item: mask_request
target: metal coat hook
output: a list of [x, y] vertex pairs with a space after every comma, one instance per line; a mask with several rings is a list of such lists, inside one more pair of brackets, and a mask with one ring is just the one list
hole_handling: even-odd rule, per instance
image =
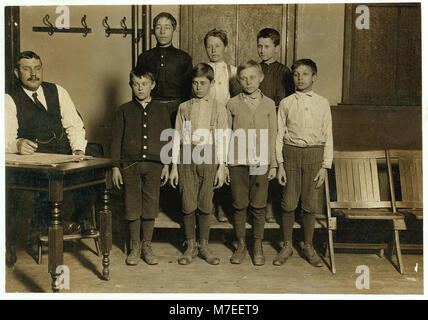
[[[121, 28], [111, 28], [108, 23], [108, 17], [106, 16], [102, 21], [103, 26], [105, 29], [105, 33], [106, 37], [108, 37], [112, 34], [123, 34], [123, 37], [125, 37], [129, 34], [133, 35], [134, 29], [132, 28], [128, 28], [126, 24], [126, 17], [124, 17], [120, 20], [120, 24]], [[142, 30], [138, 28], [137, 33], [137, 38], [133, 41], [138, 42], [142, 36]]]
[[43, 19], [43, 23], [47, 26], [48, 26], [50, 30], [48, 32], [49, 35], [53, 35], [54, 31], [55, 33], [55, 28], [49, 20], [49, 16], [47, 13], [46, 15]]
[[126, 17], [123, 17], [123, 18], [120, 23], [122, 28], [124, 29], [124, 36], [122, 37], [126, 37], [127, 35], [128, 29], [125, 22], [126, 22]]
[[80, 28], [71, 27], [67, 28], [63, 27], [64, 28], [58, 28], [53, 25], [49, 20], [50, 17], [47, 13], [43, 18], [43, 24], [46, 26], [42, 27], [35, 26], [31, 29], [35, 32], [47, 32], [50, 36], [54, 34], [55, 33], [83, 33], [83, 36], [86, 37], [88, 33], [91, 33], [91, 28], [88, 28], [86, 21], [86, 15], [84, 15], [81, 19], [81, 23], [83, 27], [83, 28], [78, 27]]
[[108, 17], [106, 16], [102, 21], [102, 23], [105, 28], [106, 37], [109, 37], [111, 32], [111, 29], [107, 21], [108, 21]]
[[89, 31], [90, 33], [90, 29], [87, 26], [86, 19], [86, 15], [83, 15], [82, 19], [81, 17], [81, 23], [84, 28], [84, 32], [83, 36], [86, 37], [88, 33]]

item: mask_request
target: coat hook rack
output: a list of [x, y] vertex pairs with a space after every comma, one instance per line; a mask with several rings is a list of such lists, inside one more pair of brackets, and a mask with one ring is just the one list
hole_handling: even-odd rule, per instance
[[47, 13], [43, 20], [44, 25], [45, 23], [45, 27], [35, 26], [32, 28], [33, 32], [47, 32], [50, 36], [54, 34], [55, 33], [83, 33], [83, 36], [86, 37], [88, 33], [92, 32], [91, 28], [88, 28], [86, 21], [86, 15], [84, 15], [81, 19], [81, 23], [83, 27], [83, 28], [72, 27], [70, 28], [60, 28], [54, 27], [50, 21], [49, 20], [49, 16]]
[[[120, 22], [121, 28], [111, 28], [108, 23], [108, 17], [106, 16], [102, 21], [103, 26], [105, 29], [105, 36], [108, 37], [112, 34], [123, 34], [123, 37], [125, 37], [129, 34], [133, 34], [134, 33], [134, 29], [133, 28], [129, 29], [128, 28], [126, 24], [126, 17], [123, 17]], [[138, 43], [142, 37], [143, 31], [142, 29], [138, 29], [137, 32], [137, 36], [135, 40], [133, 40], [137, 43]]]

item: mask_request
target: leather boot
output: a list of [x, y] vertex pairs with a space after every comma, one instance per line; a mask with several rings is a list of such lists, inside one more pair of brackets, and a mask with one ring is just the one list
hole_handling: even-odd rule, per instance
[[202, 258], [206, 260], [207, 262], [208, 263], [212, 265], [217, 265], [220, 263], [220, 259], [214, 255], [213, 254], [209, 249], [208, 246], [208, 241], [204, 239], [203, 239], [200, 241], [199, 252]]
[[131, 251], [126, 260], [126, 263], [129, 265], [137, 265], [140, 259], [141, 253], [141, 241], [139, 241], [131, 240]]
[[196, 257], [198, 253], [198, 249], [197, 244], [195, 239], [191, 239], [186, 241], [187, 245], [186, 251], [183, 254], [178, 260], [178, 263], [181, 265], [187, 265], [191, 263], [194, 257]]
[[143, 258], [147, 264], [151, 265], [155, 265], [158, 264], [158, 259], [153, 253], [151, 245], [151, 241], [143, 241], [142, 244], [142, 254]]
[[304, 256], [306, 259], [312, 266], [317, 267], [322, 267], [322, 262], [318, 255], [316, 253], [312, 245], [313, 244], [304, 244], [303, 247], [303, 252]]
[[293, 255], [293, 251], [291, 242], [290, 241], [286, 241], [280, 252], [277, 254], [273, 261], [273, 265], [278, 266], [280, 266], [285, 263], [288, 259], [290, 257]]
[[233, 264], [240, 264], [244, 259], [246, 255], [246, 247], [245, 238], [239, 238], [238, 241], [238, 246], [237, 248], [230, 259], [230, 262]]
[[254, 240], [253, 257], [253, 264], [257, 266], [260, 266], [265, 264], [265, 258], [263, 254], [262, 241], [261, 239], [256, 239]]

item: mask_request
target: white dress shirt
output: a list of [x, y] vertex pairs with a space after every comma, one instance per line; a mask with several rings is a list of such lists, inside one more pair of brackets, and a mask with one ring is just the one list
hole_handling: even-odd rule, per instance
[[[59, 85], [56, 84], [58, 94], [61, 118], [61, 121], [69, 140], [72, 151], [80, 150], [85, 151], [87, 143], [85, 136], [85, 131], [83, 122], [76, 110], [74, 103], [66, 90]], [[17, 153], [18, 128], [17, 109], [14, 101], [10, 95], [6, 93], [5, 98], [5, 125], [6, 139], [5, 143], [6, 153]], [[47, 102], [41, 85], [37, 90], [37, 98], [43, 106], [47, 109]], [[33, 94], [34, 92], [23, 88], [24, 92], [34, 101]]]
[[288, 145], [301, 147], [318, 146], [324, 146], [324, 155], [322, 167], [327, 169], [331, 168], [333, 157], [333, 146], [332, 123], [330, 105], [327, 99], [311, 91], [305, 93], [297, 92], [283, 99], [280, 103], [278, 113], [278, 130], [276, 142], [276, 154], [278, 163], [284, 163], [282, 149], [284, 144]]
[[227, 64], [223, 61], [224, 62], [213, 62], [207, 63], [212, 67], [214, 71], [214, 78], [215, 82], [213, 87], [211, 90], [211, 97], [217, 101], [221, 105], [225, 107], [227, 103], [230, 98], [230, 91], [229, 84], [230, 78], [236, 76], [237, 69], [234, 65], [230, 65], [231, 75], [229, 75]]

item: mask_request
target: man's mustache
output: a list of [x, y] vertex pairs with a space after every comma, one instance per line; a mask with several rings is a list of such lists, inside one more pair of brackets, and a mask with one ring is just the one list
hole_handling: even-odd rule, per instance
[[26, 80], [28, 81], [38, 81], [41, 79], [37, 77], [31, 77]]

